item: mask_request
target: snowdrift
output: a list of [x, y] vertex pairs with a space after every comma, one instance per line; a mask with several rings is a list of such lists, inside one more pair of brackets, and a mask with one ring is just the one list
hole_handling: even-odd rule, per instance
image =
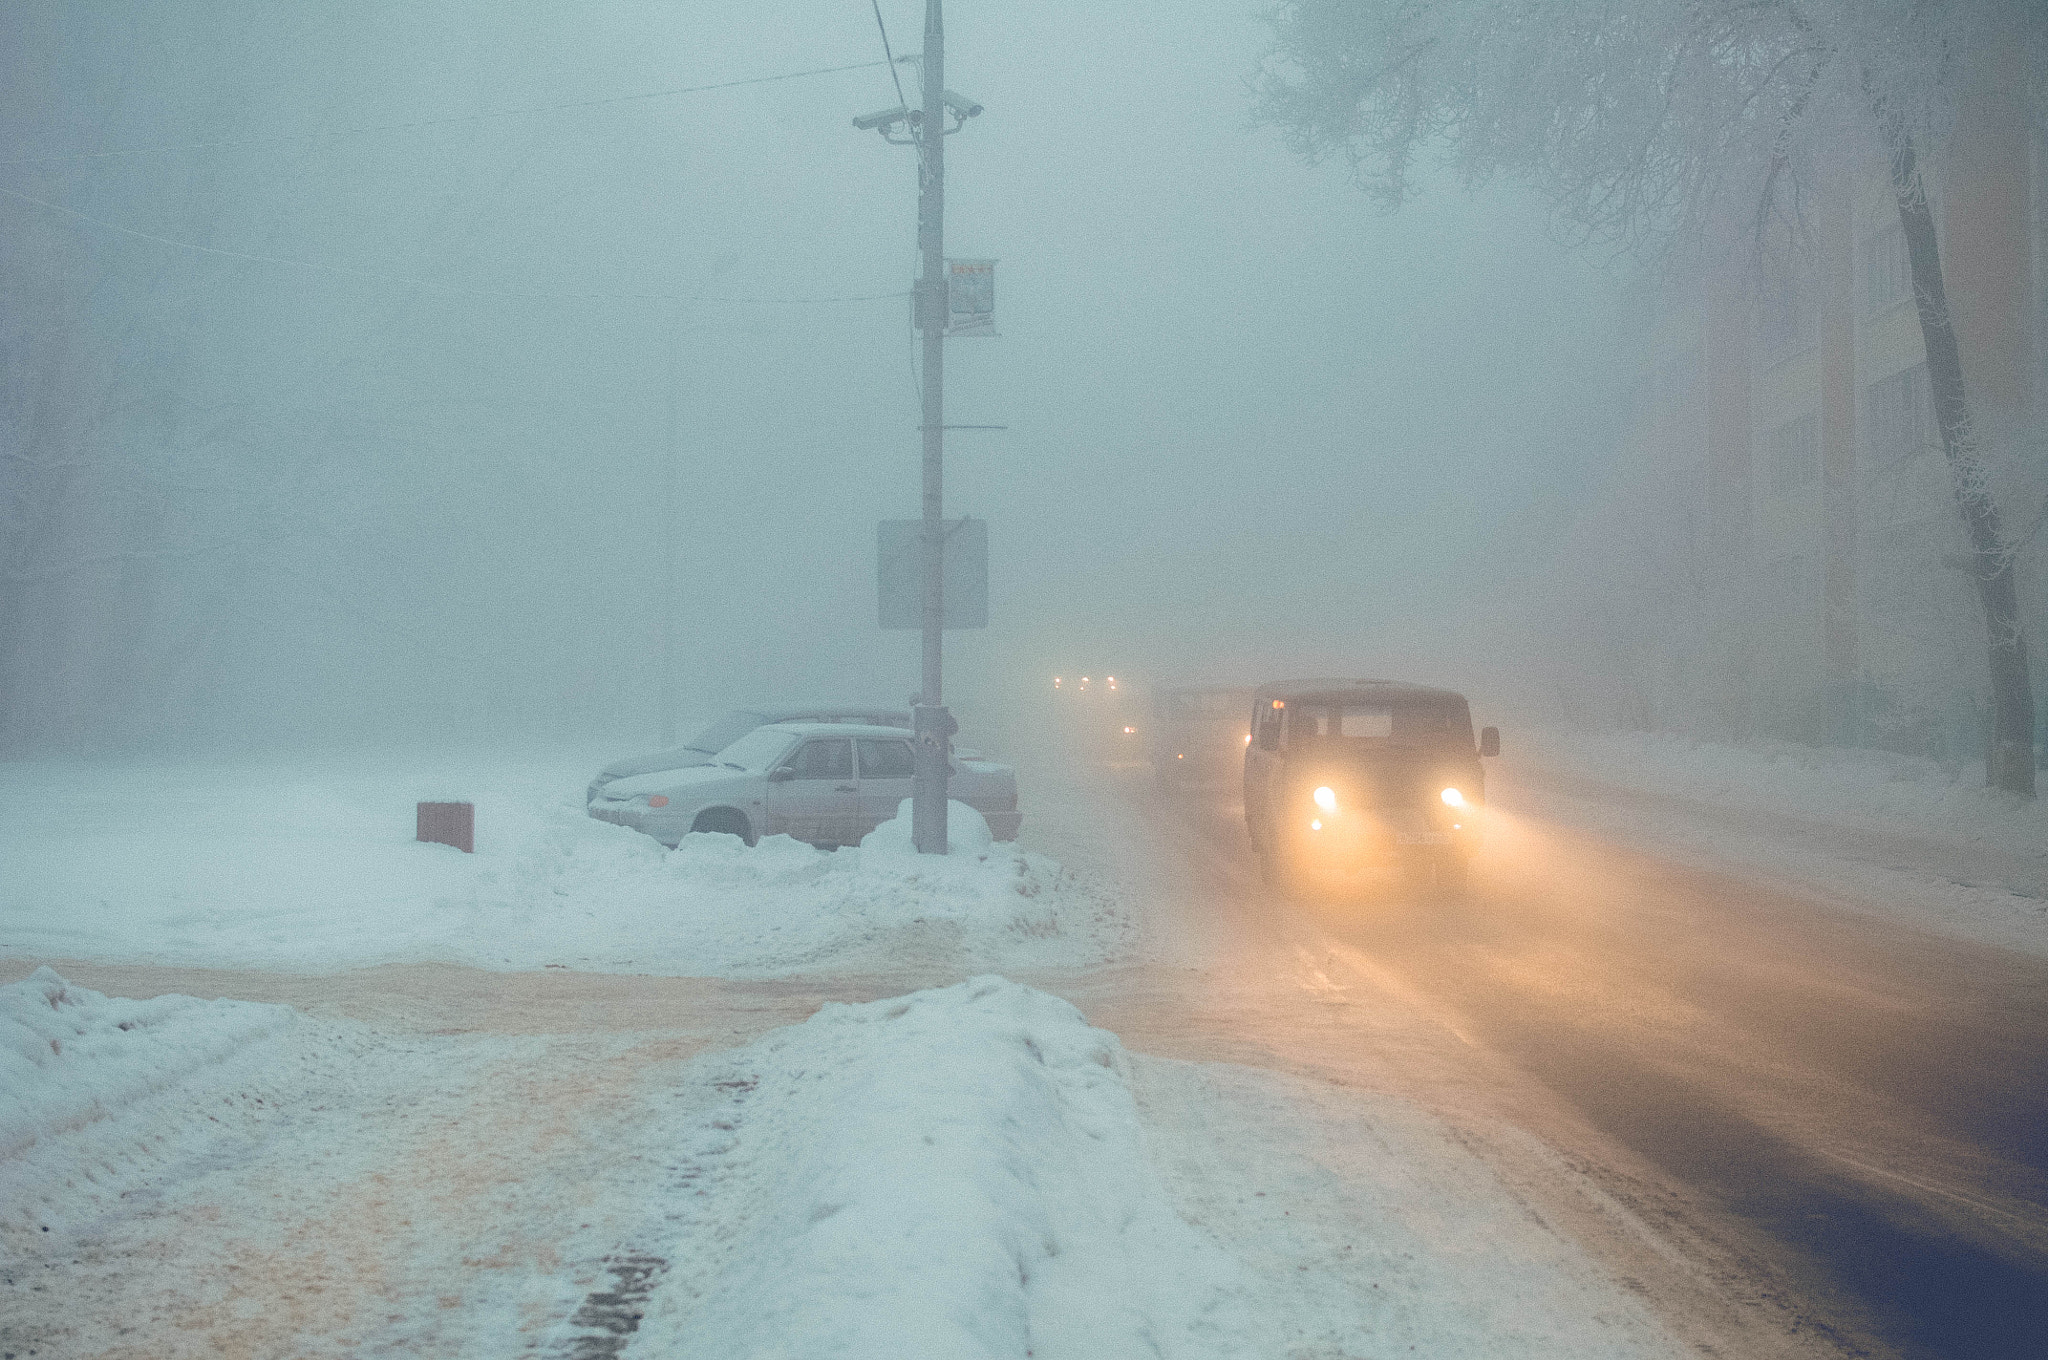
[[74, 986], [46, 966], [25, 979], [0, 987], [0, 1159], [18, 1155], [39, 1139], [102, 1118], [179, 1083], [196, 1070], [214, 1064], [252, 1042], [279, 1034], [296, 1020], [290, 1007], [172, 995], [146, 1000], [119, 999]]
[[1949, 770], [1928, 759], [1885, 752], [1767, 742], [1738, 746], [1710, 743], [1670, 733], [1549, 731], [1528, 733], [1528, 747], [1535, 764], [1612, 784], [1755, 812], [1776, 812], [1812, 820], [1992, 845], [2013, 854], [2048, 854], [2048, 800], [2028, 800], [1986, 787], [1981, 760]]
[[[269, 767], [0, 765], [0, 954], [319, 972], [394, 962], [441, 961], [497, 969], [568, 968], [650, 974], [754, 977], [929, 965], [955, 970], [1088, 967], [1118, 951], [1128, 929], [1109, 898], [1044, 857], [990, 842], [979, 815], [954, 803], [954, 855], [911, 856], [902, 827], [886, 823], [863, 848], [827, 853], [781, 837], [748, 849], [729, 836], [689, 836], [673, 853], [646, 836], [587, 817], [578, 796], [588, 772], [578, 763], [419, 766], [359, 760]], [[477, 803], [476, 855], [412, 840], [414, 800], [465, 795]]]
[[702, 1063], [696, 1077], [720, 1093], [650, 1205], [667, 1266], [628, 1354], [698, 1357], [986, 1357], [1217, 1356], [1265, 1353], [1239, 1264], [1176, 1215], [1144, 1147], [1122, 1046], [1060, 999], [987, 975], [955, 986], [862, 1005], [827, 1005], [814, 1018]]

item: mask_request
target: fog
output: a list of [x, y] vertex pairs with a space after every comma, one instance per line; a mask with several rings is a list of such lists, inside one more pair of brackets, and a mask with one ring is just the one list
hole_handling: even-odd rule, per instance
[[[10, 485], [4, 742], [11, 751], [656, 735], [665, 458], [678, 476], [676, 705], [685, 719], [750, 697], [903, 696], [916, 685], [916, 636], [875, 627], [874, 522], [917, 513], [917, 353], [904, 294], [914, 273], [914, 156], [849, 122], [897, 100], [884, 67], [646, 99], [633, 95], [879, 60], [874, 15], [857, 3], [507, 5], [438, 0], [315, 13], [247, 2], [154, 8], [11, 4], [0, 67], [0, 301]], [[1309, 165], [1253, 120], [1248, 85], [1272, 32], [1245, 0], [998, 6], [959, 2], [948, 15], [948, 84], [987, 106], [948, 146], [948, 254], [997, 258], [997, 338], [948, 342], [948, 421], [1009, 427], [948, 436], [947, 508], [991, 523], [990, 627], [948, 635], [948, 695], [970, 723], [1063, 668], [1118, 667], [1148, 679], [1264, 680], [1292, 673], [1364, 673], [1457, 683], [1491, 712], [1512, 701], [1574, 521], [1610, 481], [1629, 382], [1633, 267], [1560, 241], [1541, 202], [1509, 183], [1471, 190], [1444, 173], [1400, 213], [1382, 211], [1335, 164]], [[882, 5], [898, 53], [919, 47], [922, 5]]]

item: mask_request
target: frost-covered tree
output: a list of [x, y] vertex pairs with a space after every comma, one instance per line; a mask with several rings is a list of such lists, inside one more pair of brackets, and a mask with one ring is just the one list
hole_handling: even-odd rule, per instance
[[1953, 96], [1971, 63], [2004, 43], [2039, 39], [2044, 10], [2028, 0], [1282, 0], [1272, 15], [1278, 38], [1258, 81], [1259, 113], [1308, 157], [1344, 156], [1363, 188], [1395, 207], [1411, 194], [1419, 164], [1444, 159], [1473, 183], [1507, 175], [1535, 186], [1583, 238], [1660, 258], [1698, 254], [1738, 233], [1757, 243], [1801, 228], [1805, 209], [1830, 168], [1873, 153], [1884, 158], [1907, 247], [1942, 450], [1971, 551], [1971, 572], [1987, 627], [1993, 722], [1986, 769], [1994, 786], [2033, 793], [2033, 705], [2015, 575], [2016, 548], [2004, 528], [1972, 421], [1922, 161], [1947, 149]]

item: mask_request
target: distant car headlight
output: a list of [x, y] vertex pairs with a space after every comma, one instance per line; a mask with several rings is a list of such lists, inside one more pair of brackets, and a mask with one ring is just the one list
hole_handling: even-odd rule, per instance
[[1325, 812], [1334, 813], [1337, 808], [1337, 800], [1334, 790], [1326, 785], [1315, 789], [1312, 796], [1316, 805]]
[[1466, 801], [1460, 790], [1455, 787], [1446, 787], [1440, 794], [1441, 801], [1452, 808], [1465, 806]]

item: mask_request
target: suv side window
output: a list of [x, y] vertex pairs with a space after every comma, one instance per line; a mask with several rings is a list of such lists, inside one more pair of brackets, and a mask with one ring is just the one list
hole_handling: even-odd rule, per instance
[[1277, 703], [1269, 702], [1255, 713], [1254, 730], [1256, 744], [1261, 750], [1274, 751], [1279, 749], [1282, 717], [1284, 710]]
[[846, 737], [815, 740], [805, 743], [787, 763], [796, 768], [798, 779], [813, 780], [835, 780], [850, 781], [853, 777], [853, 757], [851, 740]]
[[906, 741], [885, 739], [859, 739], [860, 775], [865, 780], [908, 779], [914, 776], [914, 759], [910, 744]]

